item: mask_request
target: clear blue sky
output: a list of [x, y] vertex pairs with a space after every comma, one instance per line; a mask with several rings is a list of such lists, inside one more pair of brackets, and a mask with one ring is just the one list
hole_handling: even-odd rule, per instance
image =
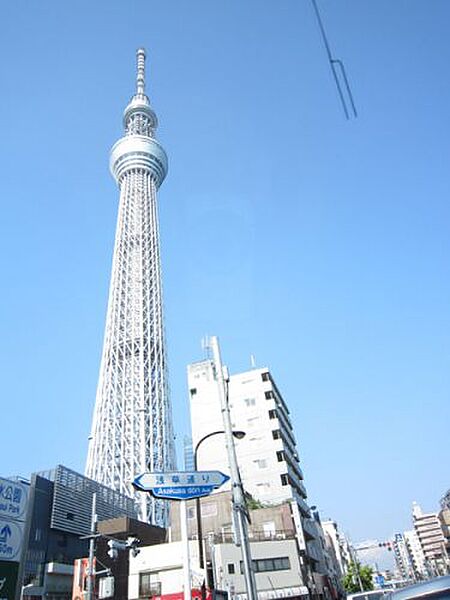
[[122, 111], [133, 92], [135, 49], [141, 44], [148, 49], [151, 99], [160, 121], [159, 138], [170, 157], [170, 173], [159, 194], [167, 333], [175, 424], [179, 439], [187, 432], [186, 364], [202, 357], [200, 338], [213, 333], [221, 338], [224, 358], [233, 372], [248, 368], [252, 352], [259, 366], [269, 365], [292, 411], [310, 502], [319, 506], [324, 517], [334, 517], [354, 539], [386, 537], [409, 526], [412, 500], [432, 511], [449, 485], [450, 270], [449, 265], [450, 171], [449, 1], [318, 0], [335, 55], [345, 61], [359, 112], [358, 120], [344, 120], [310, 3], [306, 0], [275, 2], [205, 1], [2, 2], [0, 35], [1, 195], [0, 255], [3, 287], [0, 317], [2, 381], [2, 475], [24, 474], [60, 463], [83, 471], [101, 352], [118, 196], [108, 169], [109, 148], [121, 134]]

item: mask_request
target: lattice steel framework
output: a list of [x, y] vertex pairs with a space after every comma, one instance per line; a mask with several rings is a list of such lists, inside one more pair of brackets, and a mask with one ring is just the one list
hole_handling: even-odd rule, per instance
[[145, 50], [137, 50], [137, 90], [124, 112], [125, 135], [111, 149], [110, 169], [120, 188], [120, 199], [103, 351], [85, 475], [127, 495], [135, 495], [140, 508], [140, 519], [162, 526], [167, 524], [167, 503], [151, 499], [148, 495], [134, 492], [131, 482], [136, 475], [146, 470], [157, 471], [170, 471], [175, 467], [172, 419], [168, 389], [163, 317], [159, 235], [156, 193], [167, 172], [167, 158], [162, 146], [153, 138], [158, 121], [145, 92]]

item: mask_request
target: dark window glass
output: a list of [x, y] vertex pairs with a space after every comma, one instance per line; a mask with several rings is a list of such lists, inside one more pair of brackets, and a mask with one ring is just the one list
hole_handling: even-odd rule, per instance
[[285, 460], [285, 456], [284, 451], [277, 451], [276, 453], [278, 462], [281, 462]]
[[275, 409], [272, 409], [268, 411], [269, 417], [271, 419], [275, 419], [277, 417], [277, 413]]
[[279, 429], [275, 430], [273, 430], [272, 433], [273, 439], [280, 439], [281, 437], [281, 433]]
[[[253, 567], [255, 573], [262, 572], [266, 572], [284, 570], [290, 570], [290, 562], [288, 557], [278, 557], [280, 558], [275, 558], [257, 559], [252, 561]], [[244, 562], [240, 561], [240, 569], [241, 575], [243, 572], [243, 563]]]
[[191, 396], [193, 396], [197, 393], [197, 389], [195, 388], [191, 388], [190, 391]]
[[280, 478], [281, 478], [282, 485], [284, 486], [289, 484], [289, 478], [288, 474], [281, 474]]
[[270, 381], [270, 376], [268, 372], [264, 372], [263, 374], [262, 372], [261, 378], [262, 376], [262, 381]]
[[274, 396], [273, 391], [270, 390], [265, 392], [265, 397], [266, 399], [270, 399], [274, 398]]
[[228, 566], [228, 574], [234, 574], [235, 572], [235, 567], [234, 563], [228, 563], [227, 568]]

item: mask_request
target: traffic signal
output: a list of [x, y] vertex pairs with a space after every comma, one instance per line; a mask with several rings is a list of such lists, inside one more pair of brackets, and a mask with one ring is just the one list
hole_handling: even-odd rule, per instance
[[115, 560], [117, 559], [119, 554], [119, 550], [125, 550], [127, 547], [126, 543], [116, 540], [111, 539], [109, 540], [108, 541], [108, 545], [109, 549], [107, 553], [108, 555], [111, 559]]
[[133, 537], [128, 537], [126, 544], [126, 548], [129, 549], [133, 557], [135, 557], [140, 553], [140, 549], [137, 547], [141, 541], [137, 538]]

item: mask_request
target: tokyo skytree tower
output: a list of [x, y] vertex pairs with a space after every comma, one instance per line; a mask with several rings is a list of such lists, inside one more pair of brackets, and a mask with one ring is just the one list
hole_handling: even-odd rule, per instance
[[169, 471], [174, 469], [174, 444], [171, 409], [168, 388], [163, 316], [157, 201], [157, 190], [167, 174], [167, 155], [155, 138], [157, 119], [145, 91], [145, 50], [140, 48], [137, 52], [137, 82], [136, 92], [125, 110], [123, 120], [126, 134], [111, 148], [110, 169], [120, 189], [120, 197], [103, 350], [86, 469], [87, 476], [125, 494], [135, 497], [140, 508], [140, 519], [164, 527], [167, 523], [167, 502], [152, 499], [148, 494], [134, 492], [130, 482], [143, 471]]

